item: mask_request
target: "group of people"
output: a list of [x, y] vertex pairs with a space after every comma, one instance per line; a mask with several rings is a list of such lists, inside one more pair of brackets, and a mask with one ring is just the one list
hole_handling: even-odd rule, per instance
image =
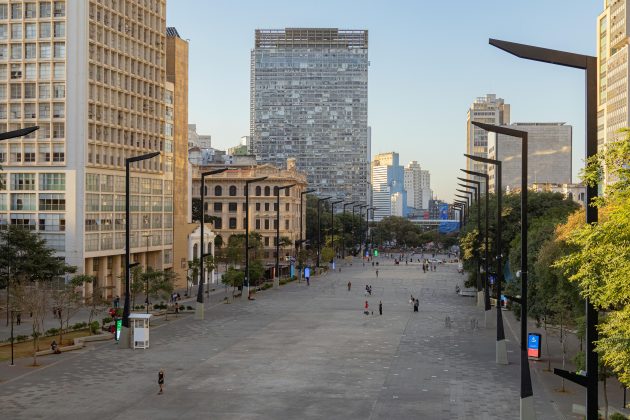
[[411, 295], [410, 300], [410, 304], [412, 304], [414, 313], [415, 312], [419, 312], [419, 299], [414, 298], [413, 295]]
[[366, 292], [366, 296], [369, 295], [371, 296], [372, 294], [372, 286], [370, 285], [366, 285], [365, 288]]
[[[365, 315], [369, 315], [370, 313], [369, 308], [369, 304], [368, 300], [366, 300], [364, 306], [364, 313]], [[382, 301], [379, 301], [378, 309], [379, 311], [379, 315], [381, 315], [383, 314], [383, 310]], [[373, 316], [373, 311], [372, 314]]]
[[425, 259], [422, 264], [422, 268], [424, 273], [428, 272], [429, 271], [437, 271], [437, 263], [433, 262], [429, 262], [431, 261]]

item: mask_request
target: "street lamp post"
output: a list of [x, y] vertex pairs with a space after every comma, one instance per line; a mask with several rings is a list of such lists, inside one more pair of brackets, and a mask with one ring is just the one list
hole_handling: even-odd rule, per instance
[[303, 210], [303, 198], [305, 194], [307, 194], [317, 191], [314, 189], [308, 189], [306, 190], [301, 192], [300, 195], [300, 237], [299, 244], [300, 250], [304, 242], [303, 233], [304, 232], [303, 227], [303, 221], [305, 212]]
[[245, 222], [245, 227], [246, 231], [245, 238], [245, 276], [243, 286], [242, 295], [245, 294], [249, 300], [250, 296], [249, 291], [250, 290], [249, 273], [249, 185], [253, 183], [259, 182], [267, 179], [269, 177], [265, 176], [247, 180], [245, 182], [246, 213]]
[[521, 154], [522, 158], [521, 169], [521, 296], [519, 301], [521, 308], [520, 360], [521, 366], [521, 419], [534, 419], [535, 415], [531, 377], [527, 348], [528, 337], [527, 332], [527, 316], [528, 312], [527, 303], [528, 286], [527, 282], [528, 276], [527, 270], [528, 254], [527, 247], [528, 243], [527, 239], [528, 223], [528, 191], [527, 187], [528, 183], [528, 134], [526, 131], [518, 130], [506, 127], [472, 121], [472, 124], [489, 132], [493, 132], [497, 134], [497, 144], [499, 139], [498, 134], [502, 134], [507, 136], [516, 137], [521, 139]]
[[204, 268], [203, 265], [205, 256], [204, 252], [205, 236], [204, 228], [205, 224], [205, 195], [206, 190], [205, 177], [225, 172], [229, 168], [222, 168], [214, 170], [201, 173], [201, 183], [200, 187], [201, 207], [200, 234], [200, 248], [199, 271], [199, 281], [197, 295], [195, 317], [197, 319], [204, 320], [204, 307], [203, 286], [205, 278]]
[[[489, 227], [489, 174], [461, 169], [464, 172], [470, 175], [480, 177], [485, 179], [484, 186], [485, 184], [485, 232], [484, 236], [485, 242], [485, 256], [484, 261], [485, 269], [484, 290], [485, 320], [487, 320], [490, 314], [491, 308], [489, 293], [489, 283], [488, 279], [489, 273], [489, 237], [488, 233]], [[476, 182], [478, 181], [466, 180], [466, 182]]]
[[333, 251], [333, 267], [334, 265], [334, 260], [337, 254], [336, 255], [334, 244], [334, 207], [335, 205], [343, 202], [343, 200], [337, 200], [339, 201], [331, 202], [331, 247]]
[[[363, 252], [362, 254], [362, 238], [360, 238], [359, 241], [359, 250], [362, 260], [365, 256], [365, 253]], [[361, 220], [362, 218], [362, 209], [365, 208], [369, 208], [369, 206], [368, 204], [364, 204], [360, 206], [359, 207], [359, 214]], [[366, 211], [366, 216], [367, 214], [367, 209]]]
[[[572, 53], [493, 39], [489, 39], [489, 44], [520, 58], [578, 69], [585, 71], [586, 113], [585, 162], [597, 154], [597, 57]], [[560, 369], [554, 369], [554, 373], [560, 376], [585, 387], [587, 392], [586, 399], [586, 412], [587, 420], [598, 420], [598, 363], [594, 345], [598, 339], [597, 325], [598, 319], [597, 311], [588, 298], [585, 303], [586, 307], [586, 377]], [[598, 186], [589, 183], [586, 187], [586, 223], [590, 225], [598, 222], [598, 208], [591, 204], [598, 194]]]
[[[346, 234], [345, 227], [345, 222], [342, 228], [342, 258], [345, 259], [345, 232]], [[356, 203], [356, 201], [354, 201], [347, 203], [343, 204], [343, 213], [345, 216], [346, 208], [346, 207]]]
[[[276, 261], [274, 281], [274, 286], [279, 288], [279, 276], [280, 278], [279, 269], [280, 233], [280, 190], [288, 190], [297, 184], [292, 184], [281, 187], [275, 187], [276, 199]], [[276, 285], [276, 281], [278, 282]]]
[[496, 295], [497, 327], [496, 356], [496, 364], [508, 364], [504, 328], [502, 316], [501, 301], [501, 285], [503, 274], [501, 246], [502, 247], [502, 179], [502, 168], [501, 161], [465, 154], [466, 157], [475, 161], [495, 165], [496, 169], [495, 184], [495, 189], [497, 197], [497, 212], [496, 235], [496, 279], [497, 291]]
[[[147, 315], [149, 312], [149, 278], [150, 277], [146, 276], [145, 284], [145, 288], [146, 298], [145, 300], [146, 310]], [[149, 244], [149, 240], [152, 236], [151, 234], [147, 232], [142, 235], [146, 240], [146, 263], [147, 269], [149, 266], [148, 262]]]
[[131, 340], [129, 319], [130, 311], [130, 269], [131, 265], [130, 260], [130, 164], [152, 158], [160, 155], [158, 151], [125, 159], [125, 183], [126, 187], [125, 202], [125, 221], [126, 225], [125, 232], [125, 299], [123, 312], [122, 325], [119, 343], [121, 348], [130, 348], [130, 338]]
[[470, 195], [466, 194], [467, 195], [456, 194], [455, 196], [463, 200], [466, 200], [466, 204], [465, 221], [465, 225], [468, 221], [470, 209], [471, 204], [471, 200], [472, 202]]
[[[466, 223], [466, 210], [468, 205], [467, 201], [464, 201], [460, 199], [461, 200], [456, 200], [454, 201], [455, 203], [460, 205], [461, 209], [461, 224], [463, 227]], [[460, 196], [455, 196], [458, 197]]]
[[454, 201], [453, 206], [457, 211], [458, 212], [459, 220], [459, 228], [461, 232], [462, 226], [462, 222], [463, 206], [460, 202]]
[[368, 207], [366, 210], [366, 227], [364, 251], [364, 255], [369, 252], [368, 251], [368, 243], [369, 225], [369, 213], [371, 209], [373, 213], [374, 207]]
[[325, 198], [318, 198], [317, 205], [317, 218], [318, 230], [317, 253], [317, 260], [316, 269], [319, 269], [320, 264], [321, 248], [321, 214], [320, 216], [321, 208], [321, 202], [329, 200], [333, 197], [327, 197]]
[[[9, 323], [9, 313], [11, 318], [11, 334], [10, 338], [11, 342], [11, 366], [15, 365], [14, 364], [14, 335], [13, 337], [14, 329], [14, 313], [13, 309], [10, 309], [10, 296], [11, 268], [9, 265], [8, 270], [6, 293], [7, 294], [6, 298], [7, 322], [7, 326]], [[21, 137], [25, 136], [39, 129], [39, 125], [31, 127], [15, 130], [3, 133], [0, 133], [0, 141]], [[8, 240], [11, 236], [9, 231], [7, 238]]]
[[[481, 235], [481, 219], [480, 192], [480, 182], [476, 181], [470, 181], [463, 178], [457, 178], [466, 182], [476, 183], [476, 186], [458, 183], [458, 185], [464, 188], [473, 190], [475, 194], [475, 199], [477, 206], [477, 229], [478, 235]], [[483, 301], [483, 297], [479, 295], [481, 295], [483, 286], [482, 287], [481, 272], [481, 264], [478, 251], [477, 249], [477, 267], [476, 271], [478, 299], [478, 305], [482, 307]]]

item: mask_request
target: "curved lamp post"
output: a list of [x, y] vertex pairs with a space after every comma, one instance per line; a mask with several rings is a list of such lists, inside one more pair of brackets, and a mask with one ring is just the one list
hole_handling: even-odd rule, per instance
[[[346, 234], [345, 227], [345, 222], [342, 228], [342, 258], [345, 259], [345, 232]], [[356, 203], [356, 201], [354, 201], [347, 203], [343, 204], [343, 213], [345, 216], [346, 208], [346, 207]]]
[[[480, 182], [476, 181], [471, 181], [469, 182], [477, 184], [474, 186], [466, 184], [458, 183], [458, 185], [466, 189], [472, 189], [475, 194], [475, 199], [477, 206], [477, 231], [480, 236], [481, 234], [481, 222], [480, 189]], [[483, 302], [483, 297], [481, 296], [481, 292], [483, 287], [481, 277], [481, 265], [480, 256], [478, 253], [477, 262], [476, 277], [477, 281], [478, 305], [481, 306]], [[469, 181], [464, 178], [457, 178], [460, 180]]]

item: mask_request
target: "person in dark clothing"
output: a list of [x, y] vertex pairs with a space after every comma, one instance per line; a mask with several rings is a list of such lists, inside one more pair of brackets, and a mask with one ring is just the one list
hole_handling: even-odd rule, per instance
[[382, 317], [383, 312], [382, 303], [382, 301], [379, 301], [379, 313]]
[[159, 373], [158, 374], [158, 380], [159, 390], [158, 394], [162, 394], [163, 392], [164, 381], [165, 377], [163, 369], [160, 369]]
[[349, 281], [347, 285], [348, 291], [352, 290], [351, 289], [351, 284], [352, 286], [351, 281]]
[[414, 312], [418, 312], [419, 306], [419, 299], [415, 299], [414, 304]]

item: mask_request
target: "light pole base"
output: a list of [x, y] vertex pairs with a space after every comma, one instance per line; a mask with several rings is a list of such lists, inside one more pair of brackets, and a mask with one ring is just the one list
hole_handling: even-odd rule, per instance
[[279, 288], [280, 284], [280, 282], [279, 277], [275, 277], [273, 281], [273, 287], [275, 288]]
[[485, 299], [484, 295], [484, 291], [477, 291], [477, 306], [481, 308], [485, 307], [484, 306], [484, 299]]
[[520, 420], [535, 420], [536, 416], [534, 406], [534, 399], [532, 395], [528, 397], [522, 398], [520, 400]]
[[195, 313], [195, 319], [199, 320], [203, 320], [204, 318], [204, 303], [196, 302]]
[[496, 313], [495, 313], [491, 310], [487, 310], [485, 311], [484, 312], [484, 324], [487, 329], [494, 328], [496, 327]]
[[121, 328], [118, 344], [118, 348], [121, 349], [129, 349], [131, 346], [131, 329], [123, 326]]
[[248, 286], [243, 286], [242, 293], [242, 297], [246, 299], [249, 299], [250, 293], [250, 287]]
[[500, 340], [496, 341], [496, 364], [503, 365], [508, 365], [507, 351], [506, 342], [505, 340]]

